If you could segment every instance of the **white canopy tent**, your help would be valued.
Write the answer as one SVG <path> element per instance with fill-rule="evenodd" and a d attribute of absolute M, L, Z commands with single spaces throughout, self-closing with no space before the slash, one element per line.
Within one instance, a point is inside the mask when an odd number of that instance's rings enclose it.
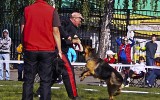
<path fill-rule="evenodd" d="M 135 31 L 145 31 L 143 32 L 147 31 L 145 32 L 150 31 L 154 33 L 155 32 L 160 32 L 160 25 L 129 25 L 128 28 L 127 37 L 130 38 L 132 37 L 132 39 L 135 35 L 136 34 Z M 144 47 L 146 42 L 149 41 L 147 39 L 143 39 L 143 36 L 142 38 L 138 37 L 140 38 L 135 38 L 135 41 L 138 41 L 140 43 L 140 47 Z M 156 56 L 160 56 L 160 41 L 156 41 L 157 45 L 158 43 L 158 48 L 156 54 Z M 134 54 L 138 52 L 133 52 L 133 48 L 131 51 L 132 53 L 131 54 Z M 139 52 L 143 55 L 145 55 L 145 52 Z M 156 35 L 160 35 L 160 34 L 156 34 Z M 131 56 L 133 59 L 133 55 Z M 143 33 L 142 36 L 144 35 Z M 145 35 L 147 35 L 146 33 Z"/>
<path fill-rule="evenodd" d="M 160 25 L 129 25 L 128 28 L 127 37 L 134 37 L 134 31 L 152 31 L 153 32 L 160 31 Z M 159 35 L 160 35 L 160 34 L 159 33 Z"/>

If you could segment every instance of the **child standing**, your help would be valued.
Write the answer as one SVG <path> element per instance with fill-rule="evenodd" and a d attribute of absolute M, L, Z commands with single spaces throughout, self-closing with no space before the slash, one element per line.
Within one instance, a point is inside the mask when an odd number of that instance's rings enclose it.
<path fill-rule="evenodd" d="M 24 70 L 23 65 L 24 64 L 18 64 L 18 81 L 23 81 L 23 73 L 22 75 L 23 72 L 23 68 Z M 18 57 L 18 58 L 16 59 L 21 60 L 23 59 L 23 55 L 22 51 L 23 47 L 22 44 L 18 44 L 20 45 L 15 49 L 17 49 Z"/>

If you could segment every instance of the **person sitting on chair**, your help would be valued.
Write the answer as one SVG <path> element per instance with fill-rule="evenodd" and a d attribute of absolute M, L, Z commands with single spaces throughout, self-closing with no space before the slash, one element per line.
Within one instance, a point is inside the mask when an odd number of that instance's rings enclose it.
<path fill-rule="evenodd" d="M 148 87 L 153 87 L 154 84 L 157 77 L 160 77 L 160 69 L 153 69 L 149 74 L 146 79 L 146 84 L 147 82 Z M 160 66 L 160 58 L 158 56 L 155 60 L 155 62 L 156 66 Z"/>
<path fill-rule="evenodd" d="M 136 66 L 131 67 L 128 74 L 125 74 L 124 80 L 125 79 L 127 79 L 127 83 L 131 82 L 130 81 L 130 78 L 133 78 L 138 75 L 138 76 L 142 77 L 144 74 L 145 72 L 146 74 L 145 66 L 145 62 L 144 64 L 145 60 L 143 56 L 140 56 L 139 59 L 139 63 L 135 64 Z"/>
<path fill-rule="evenodd" d="M 114 58 L 115 53 L 111 50 L 109 50 L 106 52 L 107 56 L 108 57 L 104 58 L 104 61 L 110 64 L 114 64 L 116 61 L 115 56 Z M 100 82 L 99 86 L 107 87 L 106 81 L 105 83 L 103 80 L 100 80 Z"/>
<path fill-rule="evenodd" d="M 146 72 L 145 67 L 145 63 L 144 62 L 145 60 L 143 56 L 140 56 L 139 59 L 139 64 L 134 64 L 137 65 L 141 65 L 139 66 L 135 66 L 130 69 L 129 75 L 132 77 L 137 76 L 135 75 L 140 75 L 140 76 L 144 73 Z"/>
<path fill-rule="evenodd" d="M 113 64 L 117 61 L 116 60 L 114 56 L 116 54 L 111 50 L 109 50 L 106 52 L 107 56 L 108 57 L 104 58 L 104 61 L 109 62 L 107 63 Z"/>

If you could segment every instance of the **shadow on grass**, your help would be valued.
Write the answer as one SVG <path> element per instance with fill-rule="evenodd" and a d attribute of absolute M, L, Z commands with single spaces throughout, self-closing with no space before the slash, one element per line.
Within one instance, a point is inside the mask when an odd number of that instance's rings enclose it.
<path fill-rule="evenodd" d="M 89 86 L 97 86 L 99 85 L 93 84 L 86 84 Z"/>
<path fill-rule="evenodd" d="M 110 99 L 102 98 L 97 99 L 100 100 L 108 100 Z"/>
<path fill-rule="evenodd" d="M 95 83 L 99 84 L 101 82 L 86 82 L 89 83 Z"/>
<path fill-rule="evenodd" d="M 99 100 L 108 100 L 110 99 L 102 98 L 98 98 L 98 99 Z M 91 99 L 88 100 L 97 100 L 97 99 L 91 98 Z"/>

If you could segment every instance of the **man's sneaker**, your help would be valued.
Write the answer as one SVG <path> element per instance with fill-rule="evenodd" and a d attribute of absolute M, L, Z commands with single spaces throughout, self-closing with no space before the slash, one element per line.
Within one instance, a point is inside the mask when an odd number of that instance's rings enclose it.
<path fill-rule="evenodd" d="M 81 100 L 80 97 L 74 97 L 72 98 L 70 99 L 72 100 Z"/>
<path fill-rule="evenodd" d="M 146 80 L 146 83 L 149 84 L 149 82 L 150 81 Z"/>
<path fill-rule="evenodd" d="M 103 81 L 100 81 L 99 86 L 102 86 L 103 85 Z"/>
<path fill-rule="evenodd" d="M 40 98 L 40 95 L 37 96 Z"/>
<path fill-rule="evenodd" d="M 62 81 L 57 84 L 63 84 L 63 81 Z"/>
<path fill-rule="evenodd" d="M 150 84 L 147 85 L 149 86 L 147 87 L 152 88 L 152 85 Z"/>
<path fill-rule="evenodd" d="M 107 87 L 107 84 L 104 84 L 101 86 L 106 87 Z"/>
<path fill-rule="evenodd" d="M 104 87 L 108 87 L 107 86 L 106 82 L 103 82 L 102 86 Z"/>
<path fill-rule="evenodd" d="M 102 86 L 102 84 L 100 82 L 98 86 Z"/>
<path fill-rule="evenodd" d="M 39 97 L 40 99 L 40 94 L 41 93 L 37 92 L 35 94 L 34 92 L 34 97 Z"/>

